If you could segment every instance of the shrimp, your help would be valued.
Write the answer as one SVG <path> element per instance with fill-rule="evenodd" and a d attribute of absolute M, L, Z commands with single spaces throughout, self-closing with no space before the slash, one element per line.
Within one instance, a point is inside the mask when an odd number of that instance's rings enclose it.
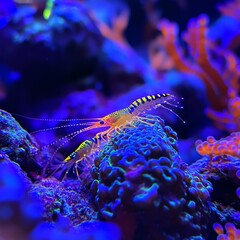
<path fill-rule="evenodd" d="M 108 141 L 113 131 L 118 133 L 124 128 L 129 127 L 136 127 L 135 123 L 139 121 L 149 125 L 154 125 L 148 122 L 149 118 L 141 116 L 147 111 L 161 107 L 170 111 L 185 123 L 180 116 L 175 113 L 172 109 L 166 106 L 177 107 L 181 107 L 178 102 L 176 102 L 177 97 L 167 93 L 158 94 L 144 97 L 138 99 L 133 102 L 126 108 L 116 111 L 101 118 L 79 119 L 74 119 L 79 121 L 82 120 L 90 122 L 77 123 L 68 125 L 61 126 L 35 131 L 38 132 L 57 129 L 64 127 L 90 125 L 90 126 L 84 128 L 71 133 L 53 142 L 45 147 L 51 146 L 59 142 L 62 142 L 55 151 L 52 156 L 51 161 L 49 161 L 50 166 L 52 164 L 52 173 L 49 175 L 53 175 L 56 173 L 60 173 L 65 178 L 71 168 L 74 166 L 75 172 L 79 179 L 78 163 L 87 158 L 99 148 L 102 140 Z M 97 133 L 95 137 L 90 140 L 87 140 L 81 143 L 78 148 L 62 161 L 56 165 L 53 164 L 55 155 L 62 146 L 80 134 L 86 131 L 99 128 L 105 128 L 108 127 L 108 129 L 104 131 Z M 173 100 L 173 103 L 168 101 L 169 100 Z M 45 172 L 48 167 L 46 167 L 44 171 Z M 44 120 L 49 120 L 47 119 L 41 119 Z"/>
<path fill-rule="evenodd" d="M 54 164 L 51 166 L 47 166 L 44 172 L 45 174 L 46 169 L 50 170 L 50 174 L 47 175 L 61 174 L 60 175 L 59 179 L 63 180 L 67 175 L 70 169 L 74 167 L 74 170 L 78 178 L 79 179 L 80 179 L 80 175 L 78 169 L 78 163 L 88 158 L 93 154 L 99 149 L 101 142 L 101 141 L 105 139 L 99 136 L 96 136 L 90 140 L 86 140 L 79 145 L 78 148 L 63 160 L 54 165 Z"/>
<path fill-rule="evenodd" d="M 122 127 L 126 126 L 127 124 L 131 126 L 135 127 L 133 123 L 136 121 L 140 121 L 149 124 L 145 121 L 147 118 L 138 116 L 143 114 L 147 111 L 161 107 L 170 111 L 179 118 L 185 123 L 173 110 L 162 104 L 165 104 L 171 106 L 178 107 L 178 105 L 173 104 L 167 101 L 168 99 L 175 100 L 175 96 L 167 93 L 162 93 L 164 94 L 159 94 L 143 97 L 136 100 L 128 107 L 114 112 L 102 118 L 99 118 L 99 121 L 95 123 L 91 126 L 83 129 L 79 131 L 80 133 L 95 128 L 109 127 L 107 130 L 99 133 L 96 135 L 106 135 L 108 139 L 110 133 L 115 130 L 118 134 Z"/>
<path fill-rule="evenodd" d="M 116 111 L 105 116 L 101 118 L 79 119 L 77 120 L 84 120 L 89 122 L 78 123 L 73 125 L 74 126 L 91 125 L 89 126 L 71 133 L 57 140 L 46 146 L 47 147 L 51 146 L 59 142 L 63 141 L 63 143 L 59 146 L 55 152 L 57 152 L 61 146 L 73 138 L 84 132 L 88 131 L 93 129 L 104 128 L 108 127 L 108 129 L 104 131 L 99 132 L 96 136 L 100 138 L 105 135 L 108 141 L 110 134 L 114 131 L 118 133 L 120 132 L 122 128 L 128 125 L 135 127 L 134 122 L 139 121 L 149 125 L 151 125 L 150 123 L 146 122 L 147 118 L 139 116 L 139 115 L 143 114 L 147 111 L 161 107 L 168 110 L 178 117 L 184 123 L 186 122 L 170 108 L 164 105 L 166 105 L 175 107 L 179 107 L 179 101 L 174 104 L 167 101 L 170 100 L 176 101 L 176 97 L 170 94 L 166 93 L 161 93 L 163 94 L 159 94 L 143 97 L 138 99 L 131 103 L 129 107 Z M 56 129 L 60 127 L 50 128 L 50 130 Z M 64 128 L 71 125 L 65 125 Z"/>

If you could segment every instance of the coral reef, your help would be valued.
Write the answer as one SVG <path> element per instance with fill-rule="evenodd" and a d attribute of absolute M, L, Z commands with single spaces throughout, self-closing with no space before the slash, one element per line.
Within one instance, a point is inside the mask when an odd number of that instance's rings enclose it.
<path fill-rule="evenodd" d="M 6 110 L 0 110 L 0 238 L 6 240 L 40 240 L 79 239 L 147 240 L 238 239 L 240 226 L 240 132 L 240 110 L 239 83 L 240 75 L 239 52 L 240 20 L 239 16 L 240 0 L 234 0 L 226 2 L 202 0 L 195 3 L 190 0 L 162 1 L 144 0 L 140 1 L 120 0 L 113 1 L 101 0 L 1 0 L 0 8 L 0 107 Z M 101 138 L 100 144 L 93 136 L 109 130 L 98 119 L 127 106 L 138 98 L 160 93 L 169 93 L 176 96 L 176 101 L 165 102 L 143 118 L 139 118 L 133 123 L 111 132 L 108 138 Z M 22 128 L 7 111 L 18 113 L 14 114 L 31 134 Z M 66 156 L 72 156 L 65 176 Z M 95 123 L 99 126 L 92 131 L 83 129 Z M 85 146 L 77 153 L 73 151 L 79 146 Z"/>
<path fill-rule="evenodd" d="M 43 210 L 36 199 L 35 199 L 26 192 L 31 186 L 31 182 L 26 175 L 19 166 L 19 165 L 11 161 L 8 156 L 4 153 L 0 151 L 0 190 L 1 194 L 0 201 L 0 230 L 2 239 L 14 239 L 18 240 L 27 239 L 30 232 L 39 224 Z"/>
<path fill-rule="evenodd" d="M 212 186 L 198 175 L 185 170 L 185 166 L 182 162 L 177 150 L 177 138 L 176 134 L 170 127 L 166 126 L 161 118 L 151 116 L 153 120 L 149 121 L 149 125 L 141 123 L 136 124 L 138 129 L 128 128 L 123 130 L 124 132 L 113 136 L 110 143 L 105 146 L 94 161 L 94 166 L 92 170 L 92 175 L 94 179 L 91 188 L 97 206 L 103 219 L 121 222 L 120 226 L 124 229 L 124 225 L 128 225 L 135 226 L 135 232 L 132 232 L 133 236 L 128 236 L 130 240 L 134 235 L 138 239 L 146 239 L 146 237 L 153 239 L 191 239 L 198 236 L 201 240 L 206 233 L 207 213 L 206 201 Z M 150 224 L 160 226 L 155 229 L 150 228 Z M 125 220 L 121 219 L 121 213 L 125 213 Z M 151 231 L 146 230 L 147 225 Z M 164 219 L 168 219 L 167 223 Z"/>
<path fill-rule="evenodd" d="M 211 201 L 209 204 L 211 215 L 211 221 L 223 224 L 225 224 L 229 222 L 233 224 L 239 229 L 240 223 L 240 209 L 238 191 L 240 180 L 238 176 L 240 168 L 239 163 L 239 156 L 235 156 L 225 155 L 225 154 L 212 156 L 210 152 L 210 154 L 199 160 L 194 163 L 189 167 L 190 171 L 197 171 L 198 173 L 212 184 L 213 190 L 210 195 L 211 197 Z M 217 233 L 220 234 L 220 232 Z"/>
<path fill-rule="evenodd" d="M 218 235 L 217 240 L 225 239 L 229 240 L 233 240 L 238 239 L 240 238 L 240 230 L 235 228 L 234 224 L 231 223 L 227 223 L 225 224 L 226 234 L 224 234 L 224 228 L 219 224 L 217 223 L 213 225 L 214 230 L 215 230 Z"/>
<path fill-rule="evenodd" d="M 201 140 L 197 140 L 195 144 L 196 144 L 196 149 L 199 154 L 203 156 L 206 155 L 210 157 L 210 159 L 214 156 L 230 155 L 231 156 L 236 157 L 240 157 L 240 148 L 239 150 L 240 142 L 240 133 L 238 132 L 233 132 L 235 133 L 231 133 L 231 135 L 225 138 L 221 138 L 220 140 L 216 140 L 214 137 L 210 136 L 206 139 L 208 140 L 203 142 Z"/>
<path fill-rule="evenodd" d="M 31 175 L 31 171 L 41 170 L 41 166 L 36 163 L 36 159 L 38 148 L 36 141 L 24 130 L 21 127 L 10 114 L 0 109 L 0 146 L 1 152 L 7 154 L 11 160 L 17 163 L 26 171 Z"/>
<path fill-rule="evenodd" d="M 1 194 L 0 201 L 0 227 L 1 237 L 5 240 L 26 240 L 47 239 L 51 240 L 62 239 L 99 239 L 100 236 L 119 240 L 121 236 L 121 232 L 116 225 L 109 223 L 103 223 L 99 221 L 94 221 L 97 215 L 89 201 L 89 195 L 86 190 L 85 181 L 80 182 L 75 180 L 68 180 L 61 182 L 57 181 L 55 178 L 41 179 L 41 181 L 33 181 L 27 176 L 26 172 L 31 173 L 30 176 L 33 180 L 38 175 L 41 167 L 36 164 L 34 169 L 25 168 L 27 164 L 23 161 L 33 161 L 33 155 L 36 162 L 36 154 L 32 155 L 31 149 L 37 149 L 33 141 L 28 133 L 20 127 L 18 123 L 13 119 L 9 113 L 1 111 L 1 118 L 2 130 L 0 133 L 1 142 L 0 153 L 0 190 Z M 16 152 L 20 146 L 25 148 L 27 154 L 20 157 Z M 21 159 L 21 162 L 13 162 Z M 12 151 L 7 150 L 11 147 Z"/>
<path fill-rule="evenodd" d="M 44 220 L 49 222 L 56 221 L 62 217 L 68 218 L 72 225 L 78 225 L 85 221 L 96 220 L 96 214 L 95 212 L 89 203 L 88 196 L 84 192 L 82 184 L 78 181 L 74 180 L 69 180 L 61 182 L 58 181 L 54 178 L 49 178 L 33 185 L 31 190 L 31 194 L 36 197 L 39 201 L 44 207 L 45 211 L 43 215 Z"/>

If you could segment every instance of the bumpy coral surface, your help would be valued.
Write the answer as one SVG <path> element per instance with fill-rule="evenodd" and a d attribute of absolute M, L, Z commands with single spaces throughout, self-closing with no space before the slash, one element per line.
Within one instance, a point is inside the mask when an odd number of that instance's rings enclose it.
<path fill-rule="evenodd" d="M 74 180 L 71 180 L 60 182 L 53 178 L 49 178 L 33 185 L 31 192 L 41 203 L 45 210 L 43 217 L 46 221 L 50 222 L 54 222 L 63 217 L 68 218 L 72 225 L 78 225 L 82 222 L 92 220 L 96 220 L 96 213 L 89 202 L 88 195 L 84 191 L 82 184 L 78 181 Z"/>
<path fill-rule="evenodd" d="M 235 227 L 234 224 L 230 223 L 227 223 L 225 224 L 226 234 L 224 233 L 224 229 L 220 224 L 216 223 L 213 227 L 216 232 L 218 235 L 217 240 L 222 240 L 220 239 L 225 240 L 225 239 L 228 240 L 232 240 L 239 239 L 240 237 L 240 230 Z"/>
<path fill-rule="evenodd" d="M 238 193 L 238 188 L 240 184 L 239 174 L 240 170 L 239 159 L 238 157 L 223 155 L 221 156 L 215 156 L 210 160 L 210 156 L 206 156 L 193 164 L 189 168 L 190 172 L 195 171 L 199 173 L 204 178 L 211 182 L 213 189 L 210 195 L 211 199 L 211 202 L 209 202 L 209 210 L 211 213 L 211 221 L 223 224 L 230 222 L 236 226 L 236 228 L 240 228 L 240 205 Z"/>
<path fill-rule="evenodd" d="M 82 182 L 71 180 L 60 182 L 53 178 L 37 180 L 33 178 L 29 179 L 27 173 L 32 170 L 37 176 L 41 166 L 36 165 L 37 170 L 26 168 L 26 172 L 22 169 L 26 166 L 28 161 L 32 161 L 36 148 L 33 141 L 28 133 L 20 127 L 20 126 L 9 113 L 1 111 L 1 128 L 0 137 L 1 141 L 0 154 L 0 238 L 6 240 L 39 240 L 80 239 L 101 239 L 99 238 L 119 240 L 121 235 L 119 228 L 114 224 L 100 222 L 96 221 L 96 213 L 89 201 L 89 195 L 83 180 Z M 20 156 L 17 153 L 20 146 L 25 148 L 26 155 Z M 16 162 L 19 159 L 23 161 Z"/>
<path fill-rule="evenodd" d="M 121 227 L 123 231 L 126 226 L 132 226 L 132 232 L 128 231 L 125 236 L 130 239 L 134 236 L 138 239 L 192 239 L 197 236 L 200 240 L 204 236 L 206 228 L 206 208 L 205 204 L 211 190 L 211 184 L 201 178 L 199 174 L 190 173 L 183 164 L 178 154 L 177 145 L 177 135 L 170 127 L 165 125 L 162 119 L 157 117 L 152 116 L 152 120 L 147 123 L 136 123 L 137 128 L 125 128 L 122 133 L 113 135 L 110 143 L 106 145 L 96 158 L 94 163 L 95 165 L 92 170 L 92 176 L 94 180 L 91 187 L 95 202 L 102 218 L 108 220 L 116 221 Z M 155 229 L 151 226 L 157 226 Z"/>
<path fill-rule="evenodd" d="M 197 140 L 196 143 L 196 149 L 199 154 L 203 156 L 207 155 L 211 157 L 215 156 L 228 155 L 236 157 L 240 157 L 240 132 L 234 132 L 236 133 L 232 133 L 229 137 L 223 138 L 217 141 L 214 137 L 209 136 L 206 141 L 202 142 L 201 140 Z"/>
<path fill-rule="evenodd" d="M 24 169 L 30 172 L 35 169 L 39 168 L 35 161 L 37 150 L 37 145 L 33 138 L 23 129 L 21 127 L 10 114 L 0 109 L 0 148 L 2 152 L 8 155 L 11 160 L 19 164 Z"/>

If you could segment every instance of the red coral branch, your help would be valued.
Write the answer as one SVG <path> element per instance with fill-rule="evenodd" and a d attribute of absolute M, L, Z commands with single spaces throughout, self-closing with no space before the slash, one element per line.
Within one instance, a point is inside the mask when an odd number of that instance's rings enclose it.
<path fill-rule="evenodd" d="M 198 66 L 191 63 L 184 58 L 181 52 L 182 52 L 180 47 L 177 42 L 177 25 L 166 20 L 162 20 L 159 24 L 158 27 L 161 31 L 163 35 L 165 48 L 170 56 L 174 62 L 175 65 L 178 70 L 186 73 L 193 74 L 199 77 L 204 83 L 206 87 L 207 95 L 208 98 L 213 109 L 215 109 L 219 110 L 224 109 L 225 105 L 224 107 L 222 103 L 220 103 L 218 95 L 214 87 L 214 83 L 206 73 Z M 188 35 L 190 36 L 186 36 L 188 40 L 192 42 L 191 46 L 193 55 L 197 55 L 193 53 L 195 52 L 196 53 L 197 48 L 197 44 L 196 39 L 193 34 Z M 191 29 L 192 33 L 196 30 L 196 29 L 191 28 L 193 29 Z"/>
<path fill-rule="evenodd" d="M 222 99 L 227 99 L 227 87 L 224 83 L 224 80 L 214 66 L 214 64 L 210 59 L 208 52 L 208 43 L 209 41 L 206 36 L 208 19 L 206 15 L 201 15 L 198 19 L 194 20 L 192 20 L 188 27 L 188 31 L 185 35 L 185 39 L 189 39 L 188 43 L 191 49 L 195 51 L 192 54 L 197 63 L 206 74 L 216 87 L 222 97 Z M 189 33 L 190 37 L 186 37 Z"/>

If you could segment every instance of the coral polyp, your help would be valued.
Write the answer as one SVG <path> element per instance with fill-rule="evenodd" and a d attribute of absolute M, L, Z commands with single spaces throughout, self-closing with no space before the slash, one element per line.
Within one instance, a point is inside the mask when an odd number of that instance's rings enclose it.
<path fill-rule="evenodd" d="M 209 136 L 206 141 L 197 140 L 195 144 L 196 144 L 196 149 L 199 154 L 203 156 L 207 155 L 211 157 L 215 156 L 230 155 L 228 156 L 240 157 L 240 134 L 239 132 L 235 132 L 230 134 L 231 135 L 225 138 L 221 138 L 220 140 L 216 140 L 213 136 Z"/>

